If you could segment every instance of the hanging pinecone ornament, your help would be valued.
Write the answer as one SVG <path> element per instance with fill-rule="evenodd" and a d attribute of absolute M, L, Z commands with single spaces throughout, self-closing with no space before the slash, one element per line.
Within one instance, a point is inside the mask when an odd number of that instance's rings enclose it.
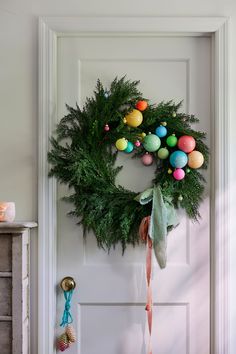
<path fill-rule="evenodd" d="M 58 348 L 60 351 L 64 351 L 69 348 L 72 344 L 76 342 L 76 333 L 74 327 L 72 326 L 73 318 L 70 310 L 71 308 L 71 303 L 73 292 L 75 287 L 75 283 L 72 277 L 65 277 L 61 282 L 61 287 L 63 291 L 65 300 L 65 305 L 63 314 L 62 319 L 60 325 L 62 327 L 64 327 L 64 333 L 59 337 L 58 342 Z M 68 288 L 64 286 L 64 281 L 68 281 L 68 279 L 73 281 L 73 285 L 69 290 Z"/>
<path fill-rule="evenodd" d="M 63 333 L 63 335 L 62 333 L 58 339 L 58 349 L 62 352 L 69 348 L 70 344 L 69 338 L 67 334 L 65 333 Z"/>
<path fill-rule="evenodd" d="M 73 343 L 76 342 L 76 333 L 74 327 L 71 325 L 67 325 L 65 330 L 65 334 L 66 333 L 69 340 L 69 341 Z"/>

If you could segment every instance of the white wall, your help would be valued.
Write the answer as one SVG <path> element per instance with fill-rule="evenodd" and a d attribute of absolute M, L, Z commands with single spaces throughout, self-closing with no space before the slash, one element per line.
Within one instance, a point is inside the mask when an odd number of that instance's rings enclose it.
<path fill-rule="evenodd" d="M 0 0 L 0 117 L 1 121 L 0 138 L 0 164 L 1 168 L 0 195 L 1 200 L 11 200 L 16 202 L 18 220 L 37 220 L 37 71 L 37 36 L 38 16 L 48 15 L 57 16 L 75 15 L 84 16 L 215 16 L 231 16 L 231 67 L 230 84 L 232 93 L 236 93 L 236 69 L 234 63 L 236 63 L 236 0 L 171 0 L 167 1 L 155 0 L 148 0 L 144 1 L 138 0 L 56 0 Z M 231 250 L 231 276 L 232 280 L 231 289 L 231 299 L 236 298 L 236 240 L 234 236 L 236 229 L 235 225 L 232 225 Z M 232 94 L 231 104 L 231 134 L 230 138 L 232 151 L 236 150 L 236 141 L 234 137 L 236 129 L 236 100 Z M 231 301 L 231 325 L 232 333 L 236 332 L 236 302 Z M 236 158 L 231 164 L 231 181 L 236 191 Z M 37 244 L 36 235 L 32 236 L 32 249 L 33 263 L 37 262 L 36 256 Z M 32 276 L 32 285 L 33 299 L 32 306 L 35 311 L 36 271 Z M 236 354 L 236 336 L 232 334 L 231 343 L 231 354 Z M 233 192 L 231 211 L 233 216 L 236 211 L 235 200 Z M 33 345 L 36 345 L 36 332 L 33 336 Z M 36 354 L 35 350 L 30 354 Z"/>

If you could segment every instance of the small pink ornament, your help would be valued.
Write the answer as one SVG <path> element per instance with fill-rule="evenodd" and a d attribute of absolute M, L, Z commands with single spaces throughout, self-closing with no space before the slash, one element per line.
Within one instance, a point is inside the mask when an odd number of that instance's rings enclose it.
<path fill-rule="evenodd" d="M 108 132 L 110 129 L 109 125 L 107 123 L 104 127 L 104 131 Z"/>
<path fill-rule="evenodd" d="M 138 139 L 135 143 L 135 145 L 136 147 L 140 147 L 141 144 L 139 140 Z"/>
<path fill-rule="evenodd" d="M 195 139 L 191 136 L 185 135 L 186 136 L 181 136 L 178 141 L 178 148 L 186 153 L 189 153 L 193 151 L 196 145 L 196 143 Z"/>
<path fill-rule="evenodd" d="M 151 154 L 147 153 L 144 155 L 143 155 L 141 159 L 143 164 L 146 166 L 150 166 L 153 162 L 153 158 Z"/>
<path fill-rule="evenodd" d="M 179 168 L 178 168 L 173 172 L 173 176 L 177 181 L 178 179 L 178 181 L 183 179 L 185 176 L 185 171 L 183 169 Z"/>

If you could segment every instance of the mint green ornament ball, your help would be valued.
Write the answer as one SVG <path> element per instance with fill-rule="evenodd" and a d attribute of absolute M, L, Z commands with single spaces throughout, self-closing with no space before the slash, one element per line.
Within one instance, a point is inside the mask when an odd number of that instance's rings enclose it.
<path fill-rule="evenodd" d="M 169 152 L 167 148 L 162 148 L 160 149 L 159 149 L 157 154 L 160 159 L 164 159 L 168 158 L 169 154 Z"/>
<path fill-rule="evenodd" d="M 172 136 L 169 136 L 166 140 L 167 145 L 171 147 L 175 147 L 177 144 L 178 139 L 177 138 L 175 135 L 170 135 Z"/>
<path fill-rule="evenodd" d="M 158 150 L 161 144 L 161 140 L 160 139 L 157 135 L 153 134 L 149 134 L 144 138 L 143 143 L 143 145 L 146 151 L 150 152 L 154 152 Z"/>

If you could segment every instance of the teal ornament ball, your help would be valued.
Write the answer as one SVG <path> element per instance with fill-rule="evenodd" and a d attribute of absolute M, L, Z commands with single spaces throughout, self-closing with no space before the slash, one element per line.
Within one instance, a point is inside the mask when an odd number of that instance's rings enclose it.
<path fill-rule="evenodd" d="M 156 135 L 154 134 L 150 134 L 146 136 L 145 137 L 143 141 L 143 145 L 146 151 L 150 152 L 154 152 L 158 150 L 161 144 L 160 138 Z"/>
<path fill-rule="evenodd" d="M 156 128 L 155 133 L 159 138 L 162 138 L 166 136 L 167 134 L 167 128 L 166 130 L 165 126 L 160 126 Z"/>
<path fill-rule="evenodd" d="M 133 151 L 134 147 L 133 143 L 129 141 L 128 140 L 127 147 L 124 151 L 126 153 L 131 153 Z"/>
<path fill-rule="evenodd" d="M 157 154 L 160 159 L 167 159 L 169 155 L 169 153 L 168 149 L 164 147 L 164 148 L 159 149 Z"/>
<path fill-rule="evenodd" d="M 187 165 L 188 159 L 187 154 L 182 151 L 178 150 L 174 152 L 170 155 L 170 164 L 175 168 L 182 168 Z"/>
<path fill-rule="evenodd" d="M 175 135 L 170 135 L 172 136 L 169 136 L 166 140 L 167 145 L 171 147 L 175 147 L 177 144 L 178 139 L 177 138 Z"/>

